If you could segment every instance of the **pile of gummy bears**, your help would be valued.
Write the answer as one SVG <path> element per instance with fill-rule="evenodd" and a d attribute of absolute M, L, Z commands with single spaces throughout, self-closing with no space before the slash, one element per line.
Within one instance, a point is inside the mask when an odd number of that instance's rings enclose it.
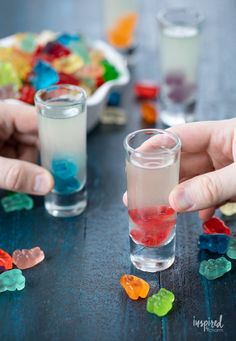
<path fill-rule="evenodd" d="M 12 98 L 16 98 L 33 105 L 35 92 L 38 90 L 54 84 L 69 84 L 81 86 L 89 97 L 99 87 L 106 82 L 119 78 L 119 73 L 115 66 L 108 61 L 102 51 L 89 46 L 85 39 L 80 34 L 63 34 L 57 35 L 51 32 L 42 32 L 41 34 L 23 33 L 16 34 L 14 37 L 14 44 L 10 47 L 0 47 L 0 99 Z"/>
<path fill-rule="evenodd" d="M 44 260 L 45 256 L 43 251 L 39 247 L 35 247 L 29 250 L 25 249 L 19 250 L 15 250 L 11 256 L 4 250 L 0 249 L 0 292 L 8 291 L 23 290 L 25 287 L 25 276 L 23 275 L 21 270 L 26 269 L 33 267 Z M 16 265 L 17 269 L 13 269 L 13 264 Z"/>
<path fill-rule="evenodd" d="M 232 269 L 231 261 L 227 260 L 223 255 L 226 254 L 228 258 L 236 259 L 236 239 L 232 238 L 231 231 L 220 218 L 214 216 L 214 217 L 203 223 L 203 231 L 204 233 L 199 236 L 198 246 L 200 250 L 206 250 L 212 253 L 216 253 L 222 256 L 214 259 L 203 260 L 200 264 L 199 273 L 207 279 L 210 280 L 214 280 L 221 277 Z M 172 309 L 175 298 L 174 294 L 170 291 L 164 288 L 160 288 L 158 292 L 149 297 L 148 296 L 146 307 L 147 311 L 160 317 L 166 316 L 171 309 Z M 150 289 L 150 285 L 142 279 L 133 275 L 126 274 L 120 277 L 120 283 L 129 297 L 133 300 L 138 300 L 138 298 L 146 298 Z"/>
<path fill-rule="evenodd" d="M 15 250 L 11 257 L 7 252 L 0 248 L 0 292 L 9 291 L 21 290 L 25 288 L 25 276 L 23 275 L 21 270 L 27 269 L 33 267 L 38 264 L 44 260 L 45 256 L 44 252 L 39 247 L 35 247 L 30 249 Z M 24 209 L 29 210 L 33 208 L 33 199 L 26 194 L 22 193 L 17 193 L 9 192 L 6 196 L 1 199 L 1 203 L 3 208 L 6 213 L 11 212 L 22 210 Z M 17 268 L 18 269 L 13 269 L 13 263 Z"/>

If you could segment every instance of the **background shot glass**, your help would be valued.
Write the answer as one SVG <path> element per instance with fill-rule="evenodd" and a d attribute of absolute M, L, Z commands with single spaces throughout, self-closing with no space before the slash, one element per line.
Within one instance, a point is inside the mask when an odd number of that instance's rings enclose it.
<path fill-rule="evenodd" d="M 161 82 L 161 97 L 162 105 L 160 117 L 164 124 L 170 126 L 181 123 L 190 122 L 194 120 L 195 107 L 197 98 L 198 72 L 200 45 L 200 38 L 203 21 L 203 17 L 192 10 L 181 8 L 172 8 L 160 11 L 157 16 L 159 24 L 160 38 L 160 60 Z"/>
<path fill-rule="evenodd" d="M 179 181 L 179 159 L 181 143 L 177 136 L 167 131 L 156 129 L 144 129 L 133 132 L 125 138 L 124 143 L 126 154 L 127 189 L 128 201 L 129 228 L 131 260 L 135 267 L 141 270 L 149 272 L 154 272 L 163 270 L 169 267 L 173 264 L 175 257 L 175 236 L 176 214 L 174 210 L 169 206 L 168 198 L 171 191 Z"/>
<path fill-rule="evenodd" d="M 38 120 L 40 144 L 41 164 L 53 174 L 55 184 L 53 190 L 45 198 L 45 206 L 47 210 L 52 216 L 65 217 L 78 215 L 83 212 L 87 204 L 86 179 L 86 139 L 87 131 L 86 126 L 87 122 L 86 107 L 86 94 L 84 90 L 76 86 L 66 85 L 58 85 L 40 90 L 36 93 L 35 100 L 38 113 Z"/>

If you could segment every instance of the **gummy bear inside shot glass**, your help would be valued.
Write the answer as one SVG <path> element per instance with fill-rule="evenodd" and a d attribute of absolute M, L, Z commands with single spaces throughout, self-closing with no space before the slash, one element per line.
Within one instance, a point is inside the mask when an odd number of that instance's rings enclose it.
<path fill-rule="evenodd" d="M 173 264 L 175 257 L 175 237 L 176 215 L 175 211 L 170 207 L 168 199 L 171 191 L 179 181 L 179 169 L 181 142 L 177 135 L 167 131 L 158 129 L 143 129 L 131 133 L 124 139 L 124 147 L 126 151 L 127 194 L 128 198 L 129 231 L 130 243 L 130 255 L 131 261 L 135 267 L 143 271 L 152 272 L 160 271 L 168 268 Z"/>
<path fill-rule="evenodd" d="M 86 101 L 86 93 L 82 88 L 70 85 L 56 85 L 38 91 L 35 96 L 35 102 L 38 114 L 38 122 L 40 145 L 40 154 L 42 166 L 49 170 L 53 176 L 54 180 L 54 188 L 45 198 L 45 207 L 49 214 L 58 217 L 66 217 L 79 215 L 85 210 L 87 203 L 86 180 L 86 148 L 87 126 Z"/>

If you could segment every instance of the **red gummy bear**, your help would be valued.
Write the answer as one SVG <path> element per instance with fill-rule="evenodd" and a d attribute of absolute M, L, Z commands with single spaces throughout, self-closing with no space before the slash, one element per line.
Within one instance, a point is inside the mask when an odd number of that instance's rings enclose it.
<path fill-rule="evenodd" d="M 32 63 L 33 65 L 31 66 L 33 66 L 39 61 L 37 60 L 42 60 L 50 63 L 51 62 L 54 60 L 54 56 L 49 55 L 43 52 L 43 46 L 38 46 L 35 51 L 33 55 Z"/>
<path fill-rule="evenodd" d="M 5 268 L 5 270 L 9 270 L 12 269 L 13 265 L 12 258 L 8 253 L 1 249 L 0 250 L 0 266 L 1 268 Z"/>
<path fill-rule="evenodd" d="M 105 82 L 104 78 L 101 76 L 100 76 L 96 78 L 96 86 L 97 88 L 104 84 Z"/>
<path fill-rule="evenodd" d="M 156 247 L 166 241 L 170 235 L 174 227 L 176 222 L 176 218 L 175 211 L 171 208 L 167 206 L 158 206 L 156 207 L 152 207 L 141 209 L 133 209 L 128 211 L 129 216 L 136 226 L 130 231 L 130 235 L 134 241 L 142 245 L 149 247 Z"/>
<path fill-rule="evenodd" d="M 33 104 L 34 102 L 35 88 L 30 85 L 24 85 L 21 89 L 20 96 L 20 100 L 30 104 Z"/>
<path fill-rule="evenodd" d="M 66 56 L 70 54 L 71 52 L 69 49 L 59 43 L 55 41 L 51 41 L 53 42 L 48 42 L 43 49 L 42 52 L 46 54 L 55 57 L 53 58 L 58 58 Z"/>
<path fill-rule="evenodd" d="M 79 85 L 80 83 L 81 82 L 72 75 L 66 73 L 60 72 L 59 75 L 59 80 L 57 84 L 66 84 Z"/>
<path fill-rule="evenodd" d="M 136 96 L 136 97 L 146 99 L 150 99 L 150 100 L 154 99 L 158 97 L 160 92 L 160 87 L 153 83 L 148 81 L 140 82 L 135 84 L 134 88 L 134 92 Z"/>
<path fill-rule="evenodd" d="M 204 233 L 209 234 L 225 234 L 229 236 L 231 235 L 231 231 L 220 218 L 214 216 L 214 217 L 211 218 L 203 223 L 203 227 Z"/>

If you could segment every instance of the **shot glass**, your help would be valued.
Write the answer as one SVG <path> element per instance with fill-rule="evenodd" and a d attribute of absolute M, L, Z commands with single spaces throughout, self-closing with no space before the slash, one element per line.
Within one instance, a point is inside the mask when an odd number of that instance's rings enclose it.
<path fill-rule="evenodd" d="M 124 139 L 124 147 L 126 151 L 127 194 L 128 202 L 129 227 L 130 247 L 130 255 L 131 261 L 135 267 L 143 271 L 152 272 L 160 271 L 168 268 L 173 264 L 175 257 L 175 237 L 176 215 L 175 211 L 170 207 L 168 199 L 170 193 L 179 180 L 179 164 L 181 143 L 177 135 L 160 129 L 143 129 L 131 133 Z"/>
<path fill-rule="evenodd" d="M 190 9 L 182 8 L 170 8 L 159 12 L 157 16 L 160 34 L 160 61 L 161 83 L 161 108 L 160 117 L 163 123 L 169 126 L 192 121 L 194 120 L 195 109 L 197 97 L 198 77 L 200 46 L 200 38 L 204 19 L 202 15 Z"/>
<path fill-rule="evenodd" d="M 40 153 L 42 166 L 49 170 L 53 176 L 54 180 L 54 188 L 45 198 L 45 207 L 49 214 L 58 217 L 66 217 L 78 215 L 82 213 L 86 207 L 87 203 L 86 180 L 86 138 L 87 134 L 86 93 L 82 88 L 70 85 L 56 85 L 38 91 L 35 96 L 35 102 L 38 114 L 38 121 L 40 145 Z"/>

